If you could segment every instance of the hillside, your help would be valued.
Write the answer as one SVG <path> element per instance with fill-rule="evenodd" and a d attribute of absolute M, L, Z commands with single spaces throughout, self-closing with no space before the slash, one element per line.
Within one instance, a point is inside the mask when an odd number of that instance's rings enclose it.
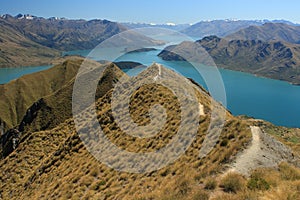
<path fill-rule="evenodd" d="M 37 131 L 55 128 L 59 124 L 72 117 L 72 98 L 75 75 L 70 81 L 61 88 L 53 93 L 40 99 L 36 102 L 28 109 L 21 122 L 17 130 L 24 132 L 33 131 Z M 115 64 L 111 64 L 106 70 L 103 75 L 103 78 L 99 80 L 97 93 L 95 95 L 95 99 L 98 99 L 105 95 L 109 90 L 113 88 L 114 84 L 122 77 L 126 77 L 126 74 L 119 69 Z M 101 66 L 101 64 L 92 62 L 95 65 Z"/>
<path fill-rule="evenodd" d="M 88 21 L 84 20 L 73 20 L 54 18 L 45 19 L 45 18 L 28 15 L 19 15 L 15 17 L 8 15 L 4 15 L 0 17 L 0 67 L 8 67 L 29 66 L 46 65 L 54 63 L 55 59 L 60 57 L 63 51 L 81 50 L 92 49 L 102 42 L 106 39 L 112 36 L 127 30 L 125 27 L 115 22 L 111 22 L 107 20 L 99 20 L 97 19 Z M 127 42 L 137 41 L 138 42 L 143 42 L 143 44 L 156 45 L 163 44 L 163 41 L 157 41 L 133 31 L 128 31 L 126 35 Z"/>
<path fill-rule="evenodd" d="M 227 35 L 226 39 L 231 40 L 260 40 L 265 42 L 274 41 L 279 41 L 296 44 L 300 44 L 300 26 L 294 26 L 283 23 L 266 23 L 261 26 L 251 26 L 240 30 L 232 34 L 228 35 Z"/>
<path fill-rule="evenodd" d="M 2 104 L 9 103 L 11 108 L 7 105 L 2 108 L 1 118 L 2 132 L 1 142 L 3 146 L 0 151 L 5 158 L 12 150 L 12 141 L 21 137 L 20 133 L 33 132 L 55 128 L 59 124 L 72 117 L 72 96 L 75 77 L 83 59 L 79 59 L 75 60 L 72 58 L 56 66 L 51 70 L 44 71 L 38 74 L 23 76 L 17 83 L 4 85 L 6 89 L 5 97 L 2 101 Z M 99 80 L 99 88 L 96 93 L 95 98 L 97 99 L 106 94 L 106 92 L 110 90 L 120 77 L 126 77 L 126 74 L 121 71 L 114 63 L 104 71 L 103 78 Z M 32 88 L 35 88 L 37 83 L 35 77 L 38 76 L 41 78 L 47 75 L 51 76 L 55 74 L 55 80 L 51 79 L 47 79 L 42 82 L 47 85 L 50 82 L 65 79 L 66 73 L 56 73 L 61 72 L 66 68 L 67 68 L 68 77 L 65 81 L 58 84 L 51 91 L 44 87 L 42 91 L 36 92 L 31 96 L 27 97 L 25 94 L 33 93 Z M 125 69 L 141 65 L 140 63 L 128 62 L 115 63 Z M 24 95 L 15 95 L 14 88 L 18 88 Z M 90 64 L 94 66 L 102 66 L 99 62 L 90 61 Z M 18 104 L 14 105 L 13 98 L 19 98 Z M 8 122 L 13 122 L 12 125 L 8 124 L 4 119 L 9 116 Z M 19 82 L 26 82 L 27 86 L 25 87 Z M 36 81 L 29 82 L 30 79 L 35 79 Z M 11 131 L 7 131 L 8 129 L 14 127 Z M 39 100 L 34 100 L 36 96 Z M 16 110 L 13 114 L 10 112 Z"/>
<path fill-rule="evenodd" d="M 182 55 L 186 55 L 186 59 L 192 56 L 191 52 L 195 52 L 195 48 L 198 49 L 204 48 L 213 59 L 217 66 L 223 68 L 246 72 L 265 77 L 287 81 L 294 84 L 300 84 L 300 75 L 299 71 L 300 63 L 300 46 L 295 44 L 285 43 L 287 42 L 273 41 L 267 42 L 259 40 L 227 40 L 214 36 L 210 36 L 197 41 L 194 43 L 188 42 L 184 42 L 176 46 L 172 46 L 168 47 L 159 54 L 159 56 L 166 60 L 186 60 L 177 56 L 176 53 Z"/>
<path fill-rule="evenodd" d="M 84 20 L 53 19 L 47 19 L 39 17 L 34 17 L 30 19 L 18 16 L 14 17 L 7 15 L 3 18 L 1 20 L 7 23 L 7 26 L 13 26 L 17 30 L 25 37 L 32 41 L 41 45 L 47 47 L 63 51 L 79 50 L 92 49 L 101 42 L 106 39 L 114 35 L 126 30 L 126 28 L 121 25 L 117 23 L 104 20 L 92 20 L 88 21 Z"/>
<path fill-rule="evenodd" d="M 32 74 L 26 75 L 16 80 L 14 80 L 6 84 L 0 85 L 0 89 L 2 96 L 0 103 L 1 107 L 0 118 L 1 131 L 3 132 L 20 124 L 22 129 L 29 125 L 29 121 L 33 130 L 43 130 L 50 127 L 53 128 L 60 123 L 71 117 L 71 102 L 74 80 L 78 70 L 84 59 L 79 57 L 71 56 L 63 59 L 55 60 L 61 63 L 47 70 Z M 105 79 L 99 81 L 99 85 L 101 85 L 102 91 L 97 92 L 97 98 L 103 96 L 108 90 L 112 88 L 112 84 L 117 81 L 119 77 L 124 76 L 123 72 L 112 67 L 105 72 Z M 129 69 L 142 64 L 133 62 L 115 62 L 122 69 Z M 52 125 L 43 122 L 43 121 L 40 117 L 45 118 L 44 114 L 51 118 Z M 32 116 L 35 116 L 37 121 L 33 126 L 32 121 Z M 95 62 L 93 62 L 96 66 L 102 64 Z M 42 110 L 43 116 L 38 115 Z"/>
<path fill-rule="evenodd" d="M 18 144 L 12 153 L 0 161 L 0 169 L 2 173 L 0 184 L 0 198 L 5 199 L 148 199 L 210 199 L 245 199 L 263 197 L 273 199 L 282 199 L 287 195 L 296 200 L 300 195 L 296 189 L 299 185 L 300 175 L 299 169 L 290 164 L 280 163 L 281 159 L 276 160 L 279 164 L 279 171 L 275 168 L 263 168 L 256 171 L 249 171 L 250 177 L 242 174 L 224 173 L 232 167 L 238 155 L 251 146 L 251 126 L 258 126 L 265 132 L 279 133 L 286 136 L 295 130 L 287 130 L 258 120 L 234 117 L 211 98 L 207 92 L 187 79 L 160 65 L 154 64 L 137 76 L 132 78 L 125 77 L 125 85 L 144 83 L 148 80 L 155 80 L 167 78 L 170 84 L 180 84 L 189 92 L 195 92 L 195 99 L 190 99 L 190 95 L 177 96 L 168 88 L 155 82 L 142 85 L 130 96 L 130 114 L 135 123 L 141 126 L 150 124 L 150 109 L 156 104 L 162 105 L 166 110 L 166 120 L 164 126 L 151 138 L 134 137 L 126 133 L 119 127 L 113 114 L 111 102 L 114 90 L 109 90 L 97 98 L 95 104 L 96 108 L 97 120 L 107 138 L 121 149 L 134 153 L 154 152 L 168 145 L 176 136 L 183 121 L 189 122 L 196 117 L 196 136 L 183 154 L 179 158 L 165 167 L 156 171 L 143 173 L 131 173 L 115 170 L 98 161 L 92 156 L 90 146 L 85 144 L 97 142 L 98 134 L 94 132 L 95 126 L 86 126 L 89 121 L 92 107 L 87 107 L 86 112 L 78 113 L 77 126 L 88 134 L 79 136 L 76 131 L 74 121 L 69 119 L 52 129 L 37 132 L 24 130 Z M 102 67 L 108 67 L 103 80 L 103 86 L 111 87 L 110 82 L 123 73 L 113 64 L 103 64 Z M 60 93 L 69 94 L 68 82 L 59 91 L 48 98 L 57 100 L 57 104 L 62 103 L 67 106 L 68 98 Z M 225 123 L 219 138 L 207 132 L 221 126 L 218 115 L 212 114 L 214 108 L 217 114 L 225 113 Z M 110 161 L 110 165 L 116 167 L 123 163 L 131 162 L 129 157 L 117 157 L 111 152 L 107 157 Z M 208 140 L 216 143 L 213 149 L 208 155 L 199 157 L 200 149 L 206 145 L 202 142 L 207 135 Z M 291 144 L 281 136 L 273 136 L 282 139 L 284 144 L 292 147 L 295 156 L 299 154 L 296 143 Z M 47 117 L 41 109 L 38 115 L 46 118 L 34 118 L 44 120 L 52 123 L 52 119 Z M 182 97 L 191 106 L 183 107 L 179 102 Z M 177 140 L 186 144 L 188 133 Z M 114 106 L 118 109 L 123 109 L 125 103 L 121 102 Z M 286 152 L 287 158 L 281 161 L 292 162 L 288 157 L 292 153 Z M 195 127 L 185 127 L 186 134 Z M 120 98 L 124 100 L 129 93 L 123 93 Z M 98 151 L 107 147 L 95 145 Z M 275 140 L 272 136 L 268 136 L 269 140 L 268 144 Z M 60 106 L 54 105 L 53 110 L 60 110 Z M 233 180 L 233 186 L 229 184 L 227 180 Z M 174 152 L 181 150 L 179 146 L 173 146 L 178 148 Z M 160 159 L 169 158 L 169 154 Z M 271 167 L 266 164 L 259 167 Z M 145 169 L 152 167 L 145 164 Z M 260 178 L 258 184 L 256 177 Z M 284 194 L 279 193 L 284 189 Z M 144 163 L 135 163 L 139 165 Z"/>
<path fill-rule="evenodd" d="M 43 65 L 47 65 L 51 63 L 53 59 L 60 55 L 59 51 L 46 47 L 34 42 L 26 37 L 23 33 L 19 31 L 17 27 L 6 21 L 0 18 L 0 66 L 1 68 L 5 67 L 20 66 Z"/>
<path fill-rule="evenodd" d="M 188 27 L 185 29 L 181 30 L 181 32 L 189 36 L 194 37 L 201 39 L 206 36 L 215 35 L 219 37 L 229 37 L 232 39 L 239 39 L 243 40 L 248 39 L 252 40 L 253 39 L 263 40 L 270 39 L 284 39 L 284 41 L 291 39 L 294 43 L 298 41 L 293 41 L 293 37 L 299 34 L 299 28 L 298 24 L 294 24 L 291 22 L 283 20 L 271 20 L 273 21 L 265 20 L 213 20 L 211 21 L 201 21 Z M 276 34 L 276 38 L 272 38 L 275 36 Z"/>
<path fill-rule="evenodd" d="M 77 58 L 79 59 L 68 60 L 47 70 L 23 76 L 20 78 L 3 85 L 0 85 L 1 96 L 0 103 L 0 121 L 3 126 L 4 123 L 4 130 L 14 127 L 20 123 L 27 110 L 33 103 L 37 101 L 41 98 L 45 96 L 49 95 L 59 90 L 65 85 L 69 83 L 76 75 L 81 63 L 84 60 L 81 58 Z"/>

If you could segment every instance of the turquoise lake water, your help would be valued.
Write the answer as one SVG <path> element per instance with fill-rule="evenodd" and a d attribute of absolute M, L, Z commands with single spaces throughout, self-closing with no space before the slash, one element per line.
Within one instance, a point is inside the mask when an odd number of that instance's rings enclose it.
<path fill-rule="evenodd" d="M 21 76 L 44 70 L 48 69 L 52 66 L 48 65 L 50 66 L 45 66 L 27 67 L 9 68 L 0 68 L 0 84 L 3 84 L 20 77 Z"/>
<path fill-rule="evenodd" d="M 286 82 L 265 78 L 257 77 L 250 74 L 228 70 L 219 69 L 221 75 L 224 83 L 227 100 L 227 108 L 235 115 L 245 115 L 269 121 L 277 125 L 281 125 L 291 127 L 300 127 L 300 86 L 292 85 Z M 158 51 L 143 52 L 126 54 L 116 60 L 121 61 L 134 61 L 139 62 L 145 65 L 150 65 L 154 62 L 162 64 L 177 71 L 183 75 L 192 78 L 205 87 L 206 87 L 205 83 L 202 78 L 191 65 L 183 62 L 173 62 L 165 61 L 156 56 L 161 51 L 157 50 Z M 0 83 L 4 83 L 19 76 L 48 68 L 50 66 L 45 66 L 43 67 L 20 68 L 8 69 L 0 69 Z M 89 55 L 89 51 L 74 51 L 67 54 L 77 54 L 85 56 Z M 91 57 L 94 59 L 100 59 L 96 57 Z"/>

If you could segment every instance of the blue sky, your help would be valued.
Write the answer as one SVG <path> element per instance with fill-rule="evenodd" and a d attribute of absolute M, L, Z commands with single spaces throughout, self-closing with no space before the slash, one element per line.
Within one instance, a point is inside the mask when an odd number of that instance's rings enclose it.
<path fill-rule="evenodd" d="M 223 19 L 284 19 L 300 23 L 300 0 L 294 0 L 219 0 L 132 0 L 46 0 L 0 0 L 0 14 L 8 13 L 14 15 L 21 13 L 28 13 L 39 16 L 48 17 L 55 16 L 59 17 L 91 19 L 96 18 L 122 22 L 133 22 L 162 23 L 170 22 L 177 23 L 194 23 L 202 20 Z"/>

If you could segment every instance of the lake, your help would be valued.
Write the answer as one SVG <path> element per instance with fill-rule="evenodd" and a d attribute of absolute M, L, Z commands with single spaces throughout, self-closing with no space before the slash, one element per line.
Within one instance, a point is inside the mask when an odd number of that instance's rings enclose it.
<path fill-rule="evenodd" d="M 24 75 L 29 74 L 40 71 L 48 69 L 53 66 L 50 65 L 48 66 L 42 66 L 30 67 L 26 67 L 8 68 L 0 68 L 0 84 L 3 84 L 15 79 L 16 79 Z"/>
<path fill-rule="evenodd" d="M 224 83 L 227 99 L 227 108 L 235 115 L 245 115 L 269 121 L 277 125 L 292 127 L 300 127 L 300 106 L 297 105 L 300 101 L 300 86 L 292 85 L 286 82 L 265 78 L 257 77 L 253 75 L 245 73 L 222 69 L 219 69 L 221 75 Z M 155 51 L 132 53 L 123 55 L 123 56 L 117 59 L 117 61 L 132 61 L 139 62 L 145 65 L 150 65 L 154 62 L 157 62 L 175 70 L 185 76 L 193 79 L 200 84 L 206 87 L 205 83 L 192 66 L 182 62 L 175 62 L 165 61 L 156 56 L 161 50 L 153 50 Z M 0 69 L 0 83 L 5 83 L 22 75 L 49 68 L 49 66 L 43 67 L 18 68 L 4 69 Z M 86 57 L 90 51 L 86 50 L 87 51 L 78 51 L 68 52 L 68 54 L 78 54 Z M 101 59 L 96 57 L 91 57 L 94 59 Z"/>

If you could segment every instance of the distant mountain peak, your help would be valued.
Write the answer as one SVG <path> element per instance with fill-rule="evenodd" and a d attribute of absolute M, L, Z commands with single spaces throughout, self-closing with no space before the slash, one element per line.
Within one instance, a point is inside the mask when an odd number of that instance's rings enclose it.
<path fill-rule="evenodd" d="M 25 19 L 30 20 L 35 19 L 38 17 L 28 14 L 19 14 L 15 16 L 15 18 L 20 19 Z"/>
<path fill-rule="evenodd" d="M 14 17 L 8 14 L 4 14 L 0 16 L 2 17 L 1 18 L 5 19 L 9 18 L 13 18 Z"/>

